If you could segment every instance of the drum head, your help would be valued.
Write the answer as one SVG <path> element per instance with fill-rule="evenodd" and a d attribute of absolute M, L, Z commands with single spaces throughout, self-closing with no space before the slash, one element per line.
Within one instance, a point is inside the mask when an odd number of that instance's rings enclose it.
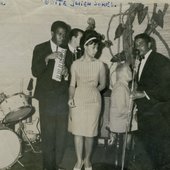
<path fill-rule="evenodd" d="M 10 130 L 6 129 L 1 129 L 0 132 L 0 169 L 11 167 L 18 159 L 21 149 L 20 141 L 16 134 Z"/>
<path fill-rule="evenodd" d="M 31 106 L 26 106 L 28 107 L 22 107 L 20 108 L 16 111 L 11 112 L 7 114 L 3 121 L 3 123 L 7 123 L 14 122 L 21 120 L 28 116 L 31 112 L 32 108 Z"/>

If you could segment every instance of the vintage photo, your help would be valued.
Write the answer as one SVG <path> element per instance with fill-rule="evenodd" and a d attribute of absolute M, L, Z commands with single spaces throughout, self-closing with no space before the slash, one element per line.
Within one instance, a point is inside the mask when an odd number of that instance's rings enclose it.
<path fill-rule="evenodd" d="M 89 0 L 0 0 L 0 92 L 0 170 L 8 170 L 99 170 L 170 170 L 170 21 L 170 5 L 168 1 L 140 1 Z"/>

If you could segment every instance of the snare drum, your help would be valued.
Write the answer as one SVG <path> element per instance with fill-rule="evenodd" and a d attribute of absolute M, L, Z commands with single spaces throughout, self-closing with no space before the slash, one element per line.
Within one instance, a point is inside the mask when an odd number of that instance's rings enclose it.
<path fill-rule="evenodd" d="M 17 93 L 15 94 L 4 99 L 4 100 L 1 104 L 1 109 L 4 115 L 3 123 L 8 123 L 16 121 L 21 120 L 24 118 L 31 112 L 32 108 L 28 103 L 27 98 L 26 100 L 26 95 L 22 93 Z"/>
<path fill-rule="evenodd" d="M 2 127 L 1 125 L 0 130 L 0 169 L 4 169 L 12 167 L 14 165 L 17 160 L 18 162 L 19 157 L 21 154 L 21 144 L 20 140 L 16 134 L 13 131 L 6 127 Z"/>

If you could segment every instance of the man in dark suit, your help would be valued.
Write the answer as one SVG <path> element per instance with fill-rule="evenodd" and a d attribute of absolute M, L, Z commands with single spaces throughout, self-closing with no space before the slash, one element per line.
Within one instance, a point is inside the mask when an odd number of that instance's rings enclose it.
<path fill-rule="evenodd" d="M 39 101 L 40 122 L 41 126 L 42 147 L 43 157 L 43 170 L 56 170 L 63 169 L 59 167 L 63 157 L 65 145 L 65 141 L 67 129 L 67 125 L 68 105 L 67 106 L 68 98 L 68 92 L 69 82 L 64 78 L 68 75 L 66 66 L 62 67 L 61 79 L 60 81 L 53 78 L 54 70 L 56 59 L 61 59 L 65 56 L 62 53 L 55 50 L 61 47 L 67 49 L 67 34 L 70 30 L 70 27 L 65 22 L 57 21 L 52 24 L 51 29 L 51 34 L 52 38 L 48 41 L 35 46 L 33 53 L 32 66 L 32 73 L 37 79 L 34 97 Z"/>
<path fill-rule="evenodd" d="M 69 34 L 68 51 L 67 49 L 66 65 L 68 69 L 69 75 L 69 83 L 70 81 L 71 76 L 70 69 L 70 68 L 73 62 L 74 61 L 79 58 L 81 57 L 81 50 L 79 48 L 80 44 L 80 40 L 84 32 L 84 31 L 78 28 L 75 28 L 71 30 Z"/>
<path fill-rule="evenodd" d="M 137 83 L 138 84 L 137 91 L 141 91 L 141 93 L 137 93 L 137 95 L 144 95 L 143 98 L 136 99 L 136 102 L 138 110 L 137 114 L 138 118 L 139 132 L 141 139 L 152 161 L 154 168 L 158 170 L 165 168 L 169 164 L 170 166 L 170 60 L 161 54 L 156 52 L 152 48 L 152 42 L 151 37 L 145 33 L 141 33 L 135 37 L 135 48 L 139 51 L 139 55 L 144 57 L 141 62 L 139 66 L 138 72 Z"/>

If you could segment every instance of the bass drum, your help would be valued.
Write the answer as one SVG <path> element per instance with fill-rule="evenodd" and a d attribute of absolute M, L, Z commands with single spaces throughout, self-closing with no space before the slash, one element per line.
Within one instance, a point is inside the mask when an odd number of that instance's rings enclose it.
<path fill-rule="evenodd" d="M 21 154 L 21 144 L 20 140 L 16 134 L 13 131 L 6 127 L 2 127 L 1 125 L 0 130 L 0 169 L 4 169 L 12 167 L 14 165 L 17 160 L 18 162 L 19 157 Z"/>

